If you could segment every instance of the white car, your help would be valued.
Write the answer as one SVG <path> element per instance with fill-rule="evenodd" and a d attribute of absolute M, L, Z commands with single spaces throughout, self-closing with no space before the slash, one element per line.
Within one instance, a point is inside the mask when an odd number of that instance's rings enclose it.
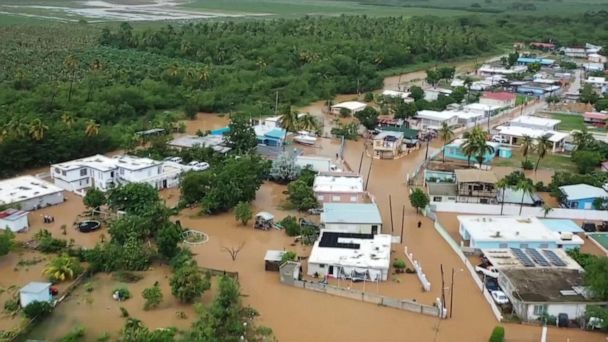
<path fill-rule="evenodd" d="M 197 162 L 196 164 L 192 165 L 190 165 L 191 163 L 188 165 L 192 167 L 192 170 L 196 171 L 200 171 L 207 170 L 210 166 L 208 163 L 204 162 Z"/>
<path fill-rule="evenodd" d="M 495 268 L 491 266 L 486 268 L 480 266 L 476 266 L 475 268 L 476 272 L 484 274 L 487 276 L 494 278 L 498 278 L 499 274 L 497 270 Z"/>
<path fill-rule="evenodd" d="M 508 142 L 507 138 L 500 135 L 494 135 L 491 140 L 493 141 L 491 142 L 504 143 L 508 143 Z"/>
<path fill-rule="evenodd" d="M 182 163 L 182 158 L 178 157 L 168 157 L 164 159 L 164 161 L 168 161 L 180 164 Z"/>
<path fill-rule="evenodd" d="M 505 304 L 509 303 L 509 299 L 508 298 L 505 294 L 504 292 L 497 290 L 495 291 L 491 291 L 491 295 L 494 301 L 498 304 Z"/>

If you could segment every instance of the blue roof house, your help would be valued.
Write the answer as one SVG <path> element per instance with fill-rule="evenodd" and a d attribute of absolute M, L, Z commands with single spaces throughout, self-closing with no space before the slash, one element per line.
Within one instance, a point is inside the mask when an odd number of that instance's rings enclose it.
<path fill-rule="evenodd" d="M 593 203 L 596 198 L 608 198 L 608 193 L 604 189 L 585 184 L 577 184 L 575 185 L 560 186 L 559 188 L 563 195 L 561 201 L 565 207 L 575 209 L 593 209 Z"/>
<path fill-rule="evenodd" d="M 523 65 L 535 64 L 539 64 L 542 66 L 550 66 L 554 64 L 555 64 L 555 60 L 551 59 L 540 58 L 534 57 L 519 57 L 516 64 Z"/>
<path fill-rule="evenodd" d="M 462 150 L 462 146 L 466 143 L 466 139 L 457 139 L 445 146 L 445 157 L 449 159 L 463 160 L 467 161 L 469 157 L 465 155 Z M 494 150 L 494 153 L 486 152 L 484 155 L 483 164 L 490 164 L 498 152 L 500 144 L 492 142 L 487 142 L 487 145 L 492 146 Z M 471 163 L 477 163 L 475 156 L 471 156 Z"/>
<path fill-rule="evenodd" d="M 381 233 L 382 221 L 381 215 L 377 205 L 374 203 L 323 203 L 323 212 L 321 212 L 320 221 L 324 226 L 324 230 L 338 232 L 364 234 L 376 234 Z"/>

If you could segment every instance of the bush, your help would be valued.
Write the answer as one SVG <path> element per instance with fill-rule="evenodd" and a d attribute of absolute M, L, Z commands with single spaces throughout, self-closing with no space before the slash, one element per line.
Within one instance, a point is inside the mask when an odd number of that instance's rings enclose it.
<path fill-rule="evenodd" d="M 142 296 L 145 300 L 144 306 L 144 310 L 148 310 L 157 307 L 162 301 L 163 297 L 162 292 L 159 286 L 158 282 L 156 282 L 153 287 L 144 289 L 142 293 Z"/>
<path fill-rule="evenodd" d="M 395 259 L 393 262 L 393 267 L 396 269 L 397 273 L 401 273 L 406 268 L 406 264 L 404 260 L 400 259 Z"/>
<path fill-rule="evenodd" d="M 286 251 L 283 255 L 281 259 L 281 263 L 283 263 L 289 261 L 296 261 L 297 257 L 297 255 L 295 252 L 291 251 Z"/>
<path fill-rule="evenodd" d="M 8 299 L 4 304 L 4 308 L 5 312 L 10 313 L 11 313 L 15 312 L 19 310 L 19 303 L 17 299 Z"/>
<path fill-rule="evenodd" d="M 594 151 L 586 151 L 578 151 L 574 152 L 572 156 L 572 160 L 577 166 L 579 173 L 584 174 L 590 173 L 595 167 L 599 165 L 599 164 L 603 159 L 602 155 L 598 152 Z"/>
<path fill-rule="evenodd" d="M 34 235 L 34 239 L 39 243 L 37 249 L 44 253 L 59 253 L 67 247 L 67 241 L 53 238 L 51 234 L 48 230 L 44 229 Z"/>
<path fill-rule="evenodd" d="M 532 170 L 534 167 L 534 163 L 532 161 L 528 160 L 523 160 L 521 163 L 521 167 L 525 170 Z"/>
<path fill-rule="evenodd" d="M 44 317 L 50 314 L 53 310 L 53 306 L 49 302 L 43 301 L 34 301 L 26 306 L 23 310 L 26 317 L 32 319 L 38 317 Z"/>
<path fill-rule="evenodd" d="M 297 236 L 301 234 L 301 228 L 297 221 L 297 219 L 293 216 L 288 216 L 279 222 L 280 226 L 284 228 L 285 232 L 288 236 Z"/>
<path fill-rule="evenodd" d="M 365 92 L 364 98 L 364 102 L 370 102 L 374 101 L 374 94 L 371 92 L 367 92 L 366 94 Z"/>
<path fill-rule="evenodd" d="M 130 297 L 131 299 L 131 294 L 127 287 L 121 287 L 120 288 L 116 288 L 112 291 L 112 295 L 116 298 L 117 297 L 119 301 L 124 301 L 129 299 Z"/>
<path fill-rule="evenodd" d="M 504 327 L 500 326 L 496 326 L 492 332 L 492 333 L 490 337 L 489 342 L 500 342 L 504 341 L 504 337 L 505 333 Z"/>

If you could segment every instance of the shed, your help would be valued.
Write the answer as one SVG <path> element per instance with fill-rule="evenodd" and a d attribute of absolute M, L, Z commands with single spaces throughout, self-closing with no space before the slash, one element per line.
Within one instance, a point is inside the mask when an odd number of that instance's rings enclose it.
<path fill-rule="evenodd" d="M 340 114 L 340 110 L 344 109 L 348 110 L 351 114 L 364 110 L 367 106 L 367 104 L 361 102 L 355 101 L 349 101 L 345 102 L 339 103 L 330 107 L 333 114 Z"/>
<path fill-rule="evenodd" d="M 14 232 L 20 231 L 24 231 L 28 229 L 28 213 L 25 211 L 10 208 L 0 212 L 0 229 L 8 229 Z"/>
<path fill-rule="evenodd" d="M 568 208 L 577 209 L 592 209 L 594 200 L 597 198 L 604 198 L 608 197 L 608 193 L 604 189 L 586 184 L 577 184 L 575 185 L 560 186 L 559 188 L 563 195 L 562 203 Z"/>
<path fill-rule="evenodd" d="M 264 260 L 265 262 L 265 270 L 267 271 L 271 271 L 278 272 L 280 268 L 283 255 L 285 254 L 285 251 L 279 250 L 267 250 Z"/>
<path fill-rule="evenodd" d="M 41 301 L 52 302 L 52 296 L 50 291 L 51 283 L 45 282 L 31 282 L 24 287 L 20 289 L 20 303 L 22 307 L 25 307 L 31 303 L 37 301 Z"/>

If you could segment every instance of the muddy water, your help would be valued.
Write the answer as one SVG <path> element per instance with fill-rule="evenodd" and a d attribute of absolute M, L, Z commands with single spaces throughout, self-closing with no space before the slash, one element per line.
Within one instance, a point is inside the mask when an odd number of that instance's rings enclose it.
<path fill-rule="evenodd" d="M 112 340 L 117 340 L 118 333 L 124 325 L 126 319 L 121 316 L 120 307 L 124 307 L 129 313 L 131 317 L 139 319 L 147 326 L 152 329 L 161 328 L 172 326 L 182 329 L 188 328 L 196 315 L 192 305 L 185 305 L 180 303 L 172 296 L 169 281 L 171 270 L 166 266 L 162 266 L 140 273 L 144 278 L 135 283 L 122 283 L 114 279 L 108 274 L 98 274 L 87 281 L 93 289 L 90 293 L 86 291 L 86 285 L 82 285 L 73 292 L 71 296 L 58 306 L 51 316 L 40 324 L 28 335 L 28 339 L 51 340 L 56 340 L 77 326 L 84 326 L 86 330 L 86 341 L 92 341 L 105 332 L 111 333 Z M 147 311 L 143 310 L 144 301 L 141 295 L 143 289 L 153 286 L 158 280 L 163 296 L 163 301 L 157 308 Z M 131 294 L 131 298 L 123 302 L 117 302 L 112 297 L 113 290 L 119 287 L 127 287 Z M 202 303 L 207 304 L 211 302 L 216 292 L 215 285 L 203 294 Z M 186 315 L 186 319 L 178 318 L 178 312 L 182 312 Z"/>
<path fill-rule="evenodd" d="M 191 134 L 195 134 L 199 130 L 203 132 L 210 130 L 218 129 L 227 126 L 230 120 L 228 115 L 221 115 L 209 113 L 198 113 L 196 119 L 183 121 L 186 125 L 186 133 Z"/>

